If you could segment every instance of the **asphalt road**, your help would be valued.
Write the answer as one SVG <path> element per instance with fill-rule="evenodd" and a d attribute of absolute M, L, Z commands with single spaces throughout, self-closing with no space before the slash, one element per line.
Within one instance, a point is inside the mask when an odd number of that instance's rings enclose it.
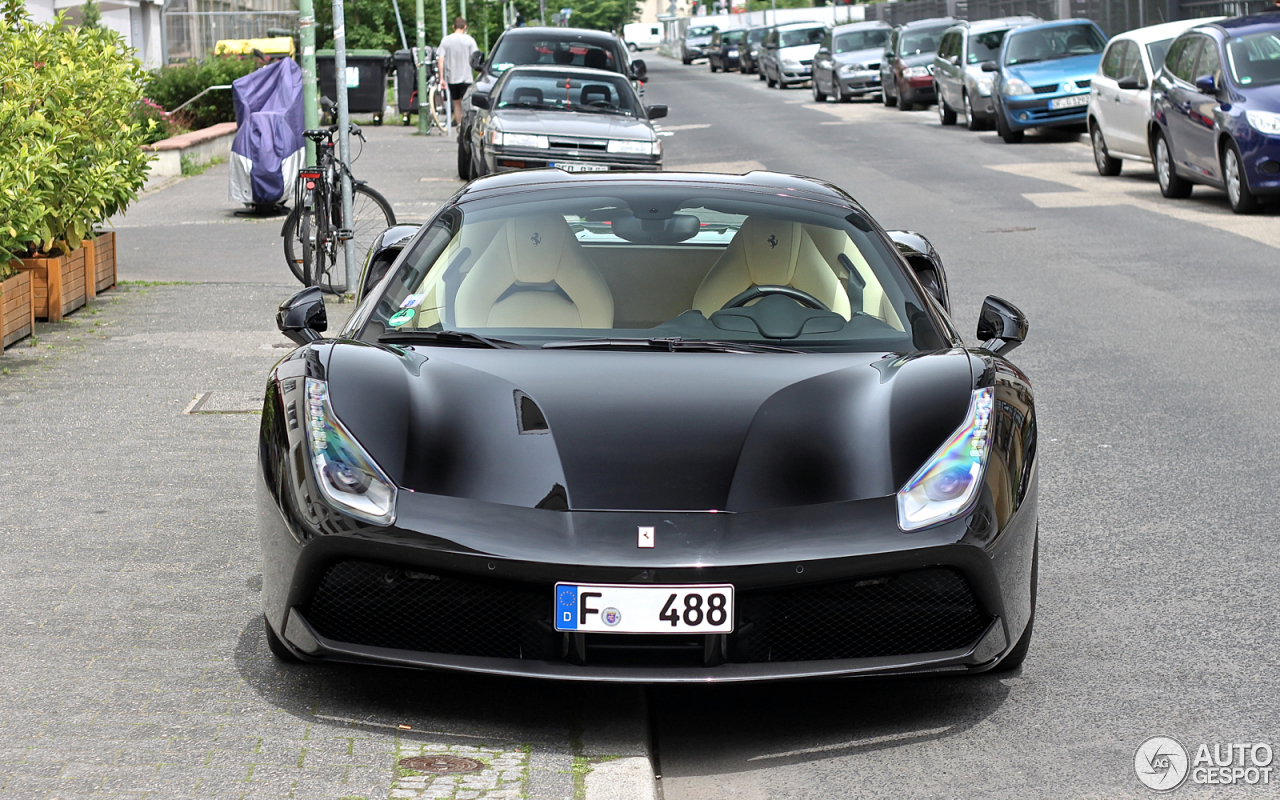
<path fill-rule="evenodd" d="M 1123 178 L 1098 178 L 1084 136 L 1029 136 L 1023 145 L 1007 146 L 994 134 L 942 128 L 935 111 L 904 112 L 874 103 L 815 104 L 808 89 L 770 90 L 753 76 L 721 74 L 650 55 L 646 103 L 669 103 L 666 169 L 764 168 L 824 178 L 848 191 L 886 226 L 916 230 L 931 238 L 947 265 L 957 325 L 972 332 L 982 299 L 988 292 L 1011 300 L 1030 316 L 1030 337 L 1012 359 L 1030 374 L 1038 394 L 1041 438 L 1041 573 L 1036 634 L 1024 669 L 1013 675 L 650 689 L 650 709 L 665 800 L 848 797 L 1143 797 L 1151 793 L 1134 779 L 1134 749 L 1152 734 L 1170 734 L 1192 749 L 1201 742 L 1275 742 L 1280 709 L 1278 671 L 1276 493 L 1277 343 L 1269 337 L 1280 310 L 1280 206 L 1251 219 L 1231 215 L 1224 194 L 1199 187 L 1187 202 L 1161 199 L 1149 166 L 1127 163 Z M 1238 797 L 1269 795 L 1273 788 L 1257 786 L 1217 790 Z M 1215 794 L 1214 787 L 1188 785 L 1180 791 L 1189 798 Z"/>

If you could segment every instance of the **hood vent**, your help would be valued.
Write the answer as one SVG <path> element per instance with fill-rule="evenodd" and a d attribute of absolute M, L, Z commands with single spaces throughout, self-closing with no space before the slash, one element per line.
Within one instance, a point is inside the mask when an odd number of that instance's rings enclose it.
<path fill-rule="evenodd" d="M 533 399 L 523 392 L 517 390 L 514 394 L 515 398 L 517 425 L 520 434 L 544 434 L 549 433 L 549 427 L 543 413 Z"/>

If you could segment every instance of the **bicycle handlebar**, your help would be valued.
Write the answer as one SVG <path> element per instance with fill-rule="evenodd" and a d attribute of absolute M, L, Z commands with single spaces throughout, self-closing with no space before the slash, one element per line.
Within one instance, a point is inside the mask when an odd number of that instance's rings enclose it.
<path fill-rule="evenodd" d="M 304 137 L 319 143 L 323 141 L 331 139 L 332 135 L 338 131 L 340 126 L 335 124 L 325 129 L 308 129 L 303 132 Z M 353 123 L 349 123 L 349 133 L 358 137 L 363 142 L 367 141 L 364 136 L 361 127 Z"/>

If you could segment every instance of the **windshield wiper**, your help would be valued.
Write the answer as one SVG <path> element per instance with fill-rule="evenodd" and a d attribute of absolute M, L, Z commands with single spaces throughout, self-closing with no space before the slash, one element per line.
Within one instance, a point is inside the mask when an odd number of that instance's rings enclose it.
<path fill-rule="evenodd" d="M 666 351 L 766 353 L 802 353 L 803 351 L 772 345 L 742 342 L 699 340 L 685 340 L 679 337 L 668 338 L 603 338 L 572 340 L 551 342 L 542 345 L 542 349 L 650 349 Z"/>
<path fill-rule="evenodd" d="M 524 345 L 499 339 L 490 338 L 467 332 L 444 330 L 438 331 L 414 329 L 398 330 L 385 333 L 378 338 L 379 343 L 398 344 L 421 344 L 425 343 L 444 346 L 489 348 L 494 349 L 525 349 Z"/>

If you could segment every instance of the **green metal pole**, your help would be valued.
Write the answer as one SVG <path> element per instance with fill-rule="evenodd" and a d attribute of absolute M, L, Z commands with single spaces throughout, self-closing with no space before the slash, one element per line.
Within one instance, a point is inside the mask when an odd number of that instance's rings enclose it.
<path fill-rule="evenodd" d="M 299 14 L 301 57 L 301 65 L 303 76 L 304 124 L 306 129 L 315 129 L 319 127 L 319 118 L 316 63 L 315 54 L 315 18 L 312 0 L 299 0 Z M 309 140 L 306 143 L 306 165 L 311 166 L 316 165 L 315 144 Z"/>
<path fill-rule="evenodd" d="M 429 131 L 428 102 L 427 87 L 426 40 L 424 0 L 415 0 L 417 57 L 418 113 L 418 131 L 423 135 L 427 135 Z"/>

